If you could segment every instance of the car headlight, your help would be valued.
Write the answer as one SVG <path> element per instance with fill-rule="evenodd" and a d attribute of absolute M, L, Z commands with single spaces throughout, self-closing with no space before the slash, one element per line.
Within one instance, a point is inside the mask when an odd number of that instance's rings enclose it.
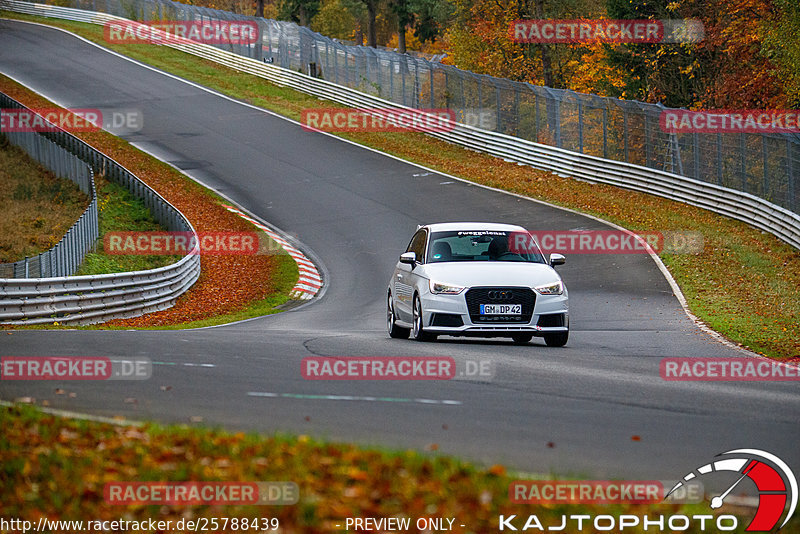
<path fill-rule="evenodd" d="M 429 282 L 430 292 L 434 294 L 458 294 L 465 289 L 464 287 L 447 284 L 430 280 Z"/>
<path fill-rule="evenodd" d="M 563 282 L 559 281 L 555 283 L 535 287 L 536 291 L 543 295 L 559 295 L 563 293 Z"/>

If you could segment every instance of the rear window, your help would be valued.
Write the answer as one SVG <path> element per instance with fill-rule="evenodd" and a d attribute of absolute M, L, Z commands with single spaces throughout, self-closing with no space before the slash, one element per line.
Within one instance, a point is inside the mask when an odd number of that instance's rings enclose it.
<path fill-rule="evenodd" d="M 469 261 L 494 261 L 515 262 L 546 263 L 544 256 L 532 235 L 527 232 L 494 231 L 486 230 L 462 230 L 452 231 L 432 232 L 429 243 L 427 259 L 427 263 Z"/>

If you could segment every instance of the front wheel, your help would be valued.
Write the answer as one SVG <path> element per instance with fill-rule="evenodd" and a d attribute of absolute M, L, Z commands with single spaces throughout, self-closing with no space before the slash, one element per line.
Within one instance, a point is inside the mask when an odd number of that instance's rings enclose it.
<path fill-rule="evenodd" d="M 387 311 L 387 326 L 388 332 L 391 338 L 407 339 L 410 333 L 410 329 L 401 327 L 396 324 L 396 320 L 391 293 L 388 294 Z"/>
<path fill-rule="evenodd" d="M 434 341 L 438 336 L 429 333 L 424 330 L 423 321 L 423 314 L 420 299 L 418 295 L 415 295 L 413 309 L 413 336 L 416 341 Z"/>
<path fill-rule="evenodd" d="M 567 344 L 569 335 L 569 331 L 565 332 L 562 332 L 544 335 L 544 340 L 547 346 L 554 347 L 561 347 Z"/>

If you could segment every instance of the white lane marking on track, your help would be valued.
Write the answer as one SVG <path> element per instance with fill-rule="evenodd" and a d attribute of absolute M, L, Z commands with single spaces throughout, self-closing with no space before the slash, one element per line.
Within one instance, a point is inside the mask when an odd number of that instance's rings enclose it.
<path fill-rule="evenodd" d="M 175 362 L 165 362 L 155 361 L 151 363 L 154 365 L 178 366 L 195 367 L 213 368 L 217 365 L 206 363 L 195 363 L 185 362 L 181 363 Z"/>
<path fill-rule="evenodd" d="M 417 398 L 412 399 L 408 398 L 383 397 L 365 396 L 333 395 L 303 394 L 265 392 L 248 392 L 247 396 L 271 398 L 285 398 L 315 400 L 352 401 L 379 402 L 412 403 L 435 405 L 462 405 L 462 402 L 455 400 L 444 400 Z"/>

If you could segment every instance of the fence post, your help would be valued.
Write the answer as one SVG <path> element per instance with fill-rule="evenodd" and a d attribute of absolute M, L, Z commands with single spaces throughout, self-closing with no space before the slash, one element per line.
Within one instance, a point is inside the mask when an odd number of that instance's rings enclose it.
<path fill-rule="evenodd" d="M 428 62 L 429 69 L 430 85 L 430 108 L 433 109 L 437 106 L 435 104 L 434 85 L 434 65 L 432 62 Z"/>
<path fill-rule="evenodd" d="M 716 156 L 717 178 L 718 185 L 723 185 L 723 175 L 722 152 L 722 136 L 721 132 L 717 132 L 716 141 Z M 699 171 L 695 174 L 695 179 L 700 179 L 699 168 L 699 152 L 697 156 L 698 162 L 697 166 Z M 699 137 L 698 136 L 697 132 L 694 133 L 695 137 Z M 698 145 L 696 142 L 696 146 Z"/>
<path fill-rule="evenodd" d="M 629 146 L 628 131 L 629 133 L 628 124 L 628 114 L 627 109 L 623 109 L 623 127 L 624 149 L 624 162 L 630 162 L 629 155 Z"/>
<path fill-rule="evenodd" d="M 501 105 L 500 88 L 495 84 L 496 106 L 496 124 L 495 131 L 506 133 L 504 128 L 501 127 L 502 116 L 501 113 Z"/>
<path fill-rule="evenodd" d="M 768 139 L 766 135 L 762 133 L 761 135 L 762 143 L 763 174 L 763 193 L 761 197 L 771 201 L 770 180 L 769 175 L 768 152 Z"/>
<path fill-rule="evenodd" d="M 746 159 L 745 154 L 746 146 L 745 135 L 746 135 L 743 131 L 740 135 L 740 156 L 741 178 L 741 190 L 746 192 L 747 180 Z"/>
<path fill-rule="evenodd" d="M 344 50 L 344 68 L 345 80 L 344 84 L 349 86 L 349 79 L 348 58 L 348 52 L 346 48 Z"/>
<path fill-rule="evenodd" d="M 792 144 L 787 135 L 786 142 L 786 150 L 787 172 L 788 177 L 787 182 L 788 191 L 787 192 L 787 209 L 795 212 L 795 192 L 793 160 L 792 148 Z"/>
<path fill-rule="evenodd" d="M 403 106 L 407 106 L 406 93 L 406 78 L 408 71 L 407 65 L 407 61 L 406 61 L 401 57 L 398 62 L 400 67 L 401 75 L 402 88 L 401 92 L 402 94 L 402 102 Z"/>
<path fill-rule="evenodd" d="M 583 105 L 580 97 L 577 98 L 578 108 L 578 136 L 579 152 L 583 154 Z"/>

